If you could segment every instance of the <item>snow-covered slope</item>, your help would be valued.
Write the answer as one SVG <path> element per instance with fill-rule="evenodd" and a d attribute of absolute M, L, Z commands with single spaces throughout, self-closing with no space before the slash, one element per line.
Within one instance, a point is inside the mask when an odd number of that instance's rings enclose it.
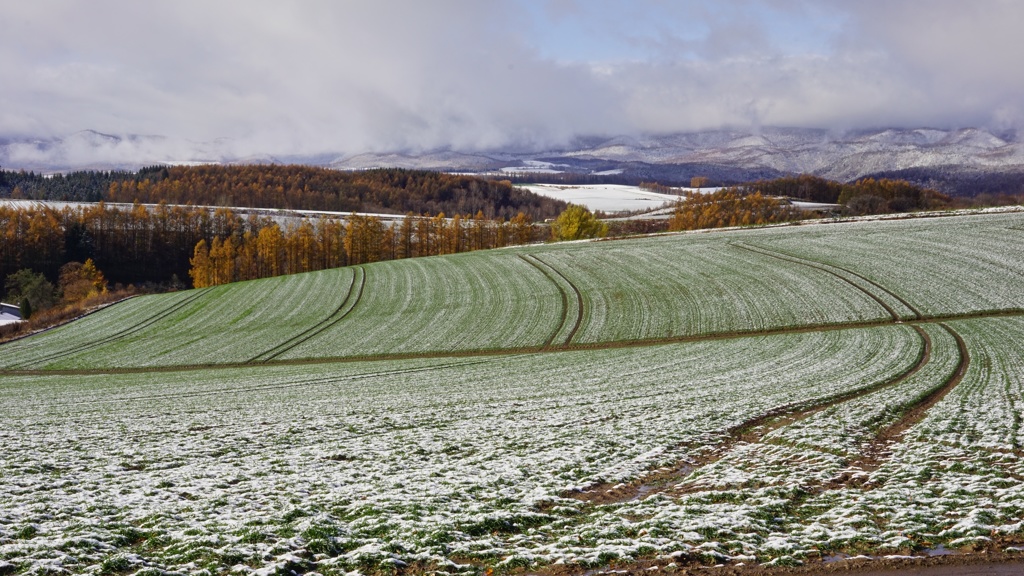
<path fill-rule="evenodd" d="M 6 168 L 54 171 L 87 168 L 131 168 L 158 163 L 259 163 L 292 162 L 355 170 L 382 167 L 396 167 L 470 172 L 544 172 L 559 171 L 592 175 L 614 175 L 624 181 L 644 178 L 682 181 L 694 174 L 724 181 L 749 179 L 804 172 L 846 182 L 863 176 L 913 170 L 924 171 L 924 177 L 941 180 L 965 175 L 1024 174 L 1024 147 L 1015 132 L 998 133 L 978 128 L 944 130 L 927 128 L 862 130 L 843 133 L 819 129 L 765 128 L 758 130 L 726 130 L 660 135 L 622 135 L 611 137 L 581 137 L 561 149 L 531 151 L 471 151 L 443 150 L 418 153 L 395 151 L 383 153 L 326 153 L 316 156 L 233 155 L 231 140 L 198 143 L 169 139 L 157 136 L 115 136 L 87 130 L 62 139 L 36 140 L 0 140 L 0 164 Z"/>

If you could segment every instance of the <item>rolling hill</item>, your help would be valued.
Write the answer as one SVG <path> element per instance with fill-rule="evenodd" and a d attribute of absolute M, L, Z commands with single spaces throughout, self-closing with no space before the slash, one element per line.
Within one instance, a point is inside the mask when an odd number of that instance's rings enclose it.
<path fill-rule="evenodd" d="M 727 129 L 688 133 L 582 136 L 560 146 L 539 149 L 499 150 L 398 150 L 378 152 L 332 152 L 302 157 L 241 156 L 233 153 L 230 140 L 201 143 L 176 141 L 158 136 L 112 135 L 87 130 L 60 138 L 0 141 L 0 166 L 45 172 L 91 169 L 135 169 L 154 164 L 303 164 L 349 171 L 388 167 L 469 173 L 561 175 L 607 182 L 636 184 L 641 181 L 658 181 L 665 184 L 686 185 L 693 176 L 709 177 L 713 184 L 732 184 L 795 174 L 810 174 L 845 182 L 867 177 L 900 178 L 953 195 L 973 196 L 983 192 L 1024 194 L 1020 178 L 1024 171 L 1024 148 L 1016 132 L 973 127 L 950 129 L 911 127 L 843 131 L 806 128 L 764 127 L 756 129 Z"/>
<path fill-rule="evenodd" d="M 52 571 L 153 574 L 172 572 L 306 573 L 579 573 L 611 566 L 669 570 L 711 564 L 800 564 L 867 554 L 921 556 L 948 549 L 1010 553 L 1024 542 L 1024 478 L 1021 419 L 1024 408 L 1024 252 L 1024 212 L 990 212 L 945 217 L 800 225 L 530 246 L 372 264 L 131 299 L 50 331 L 0 346 L 0 442 L 0 573 Z"/>

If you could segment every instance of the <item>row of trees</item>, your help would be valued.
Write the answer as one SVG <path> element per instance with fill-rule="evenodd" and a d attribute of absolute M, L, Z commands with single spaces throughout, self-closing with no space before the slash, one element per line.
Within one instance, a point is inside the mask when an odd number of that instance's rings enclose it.
<path fill-rule="evenodd" d="M 62 174 L 43 175 L 32 172 L 0 170 L 0 197 L 10 197 L 31 199 L 88 202 L 97 202 L 104 199 L 104 195 L 112 183 L 144 177 L 144 172 L 136 173 L 125 171 L 78 171 Z"/>
<path fill-rule="evenodd" d="M 789 204 L 764 195 L 759 192 L 750 193 L 739 188 L 729 188 L 706 194 L 696 193 L 688 194 L 677 206 L 673 215 L 669 222 L 669 230 L 677 231 L 736 226 L 759 225 L 797 220 L 805 217 L 803 213 Z"/>
<path fill-rule="evenodd" d="M 475 214 L 480 211 L 488 218 L 512 218 L 521 211 L 536 220 L 556 217 L 565 207 L 565 203 L 515 187 L 507 180 L 496 181 L 465 175 L 397 169 L 383 169 L 355 172 L 348 172 L 298 165 L 211 166 L 150 167 L 135 174 L 124 172 L 80 172 L 50 177 L 21 172 L 0 172 L 0 197 L 71 201 L 186 204 L 210 206 L 297 209 L 344 212 L 400 214 Z"/>
<path fill-rule="evenodd" d="M 473 217 L 455 216 L 449 219 L 442 214 L 432 217 L 408 215 L 399 223 L 389 224 L 374 216 L 352 214 L 343 220 L 331 218 L 306 219 L 297 224 L 284 227 L 271 223 L 257 231 L 247 230 L 197 243 L 190 261 L 189 275 L 195 288 L 238 281 L 319 270 L 343 266 L 397 259 L 455 253 L 528 243 L 539 239 L 542 229 L 534 225 L 525 214 L 520 213 L 510 220 L 486 218 L 481 211 Z"/>
<path fill-rule="evenodd" d="M 243 217 L 226 208 L 213 209 L 160 205 L 150 209 L 137 203 L 129 209 L 99 203 L 88 207 L 56 209 L 41 206 L 17 208 L 0 205 L 0 281 L 22 269 L 31 269 L 56 283 L 64 263 L 92 260 L 113 283 L 180 285 L 194 267 L 191 262 L 204 245 L 212 260 L 223 259 L 226 252 L 236 263 L 230 274 L 214 282 L 201 273 L 201 285 L 401 258 L 452 253 L 544 240 L 546 231 L 522 212 L 507 220 L 499 217 L 487 218 L 482 211 L 473 216 L 416 216 L 412 214 L 393 224 L 376 217 L 354 214 L 343 219 L 329 218 L 292 219 L 280 222 L 254 215 Z"/>
<path fill-rule="evenodd" d="M 61 266 L 69 262 L 84 262 L 90 258 L 105 273 L 111 282 L 126 284 L 173 284 L 176 278 L 186 278 L 189 260 L 196 242 L 232 234 L 241 229 L 259 229 L 267 224 L 258 218 L 243 219 L 226 209 L 211 210 L 161 205 L 151 209 L 136 204 L 131 210 L 99 203 L 85 208 L 15 207 L 0 205 L 0 281 L 18 270 L 29 268 L 56 282 Z"/>
<path fill-rule="evenodd" d="M 940 209 L 951 205 L 952 198 L 936 191 L 901 180 L 865 178 L 852 183 L 841 183 L 810 175 L 802 175 L 752 183 L 741 187 L 748 192 L 758 192 L 770 196 L 786 197 L 813 202 L 839 204 L 844 205 L 846 212 L 855 215 L 935 209 Z"/>

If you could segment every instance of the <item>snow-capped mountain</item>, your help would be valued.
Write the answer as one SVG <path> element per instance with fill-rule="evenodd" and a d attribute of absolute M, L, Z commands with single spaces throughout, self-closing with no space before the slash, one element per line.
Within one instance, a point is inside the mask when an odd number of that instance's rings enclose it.
<path fill-rule="evenodd" d="M 667 183 L 684 183 L 692 176 L 703 176 L 725 183 L 804 172 L 844 182 L 867 176 L 903 177 L 953 192 L 968 193 L 979 191 L 978 182 L 996 180 L 999 190 L 1015 183 L 1018 189 L 1024 188 L 1024 148 L 1015 131 L 1000 133 L 977 128 L 949 130 L 931 129 L 887 129 L 840 132 L 817 129 L 765 128 L 758 130 L 722 130 L 679 134 L 600 137 L 582 137 L 558 149 L 531 151 L 439 151 L 342 154 L 328 151 L 317 156 L 234 155 L 230 140 L 200 143 L 168 139 L 160 136 L 117 136 L 87 130 L 64 138 L 40 140 L 0 140 L 0 167 L 52 172 L 79 169 L 131 169 L 158 163 L 301 163 L 351 170 L 385 167 L 398 167 L 482 173 L 544 173 L 563 172 L 625 181 L 651 179 Z"/>

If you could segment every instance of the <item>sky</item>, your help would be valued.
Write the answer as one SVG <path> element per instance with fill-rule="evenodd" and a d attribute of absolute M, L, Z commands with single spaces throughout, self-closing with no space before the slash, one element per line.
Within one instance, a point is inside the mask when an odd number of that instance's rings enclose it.
<path fill-rule="evenodd" d="M 0 0 L 4 32 L 0 37 L 0 138 L 48 138 L 89 130 L 118 135 L 158 135 L 186 147 L 198 142 L 240 155 L 383 152 L 388 151 L 539 149 L 561 146 L 582 135 L 629 135 L 770 126 L 826 128 L 836 130 L 888 127 L 1012 129 L 1024 122 L 1024 78 L 1018 61 L 1024 53 L 1024 2 L 1017 0 L 607 0 L 150 0 Z"/>

